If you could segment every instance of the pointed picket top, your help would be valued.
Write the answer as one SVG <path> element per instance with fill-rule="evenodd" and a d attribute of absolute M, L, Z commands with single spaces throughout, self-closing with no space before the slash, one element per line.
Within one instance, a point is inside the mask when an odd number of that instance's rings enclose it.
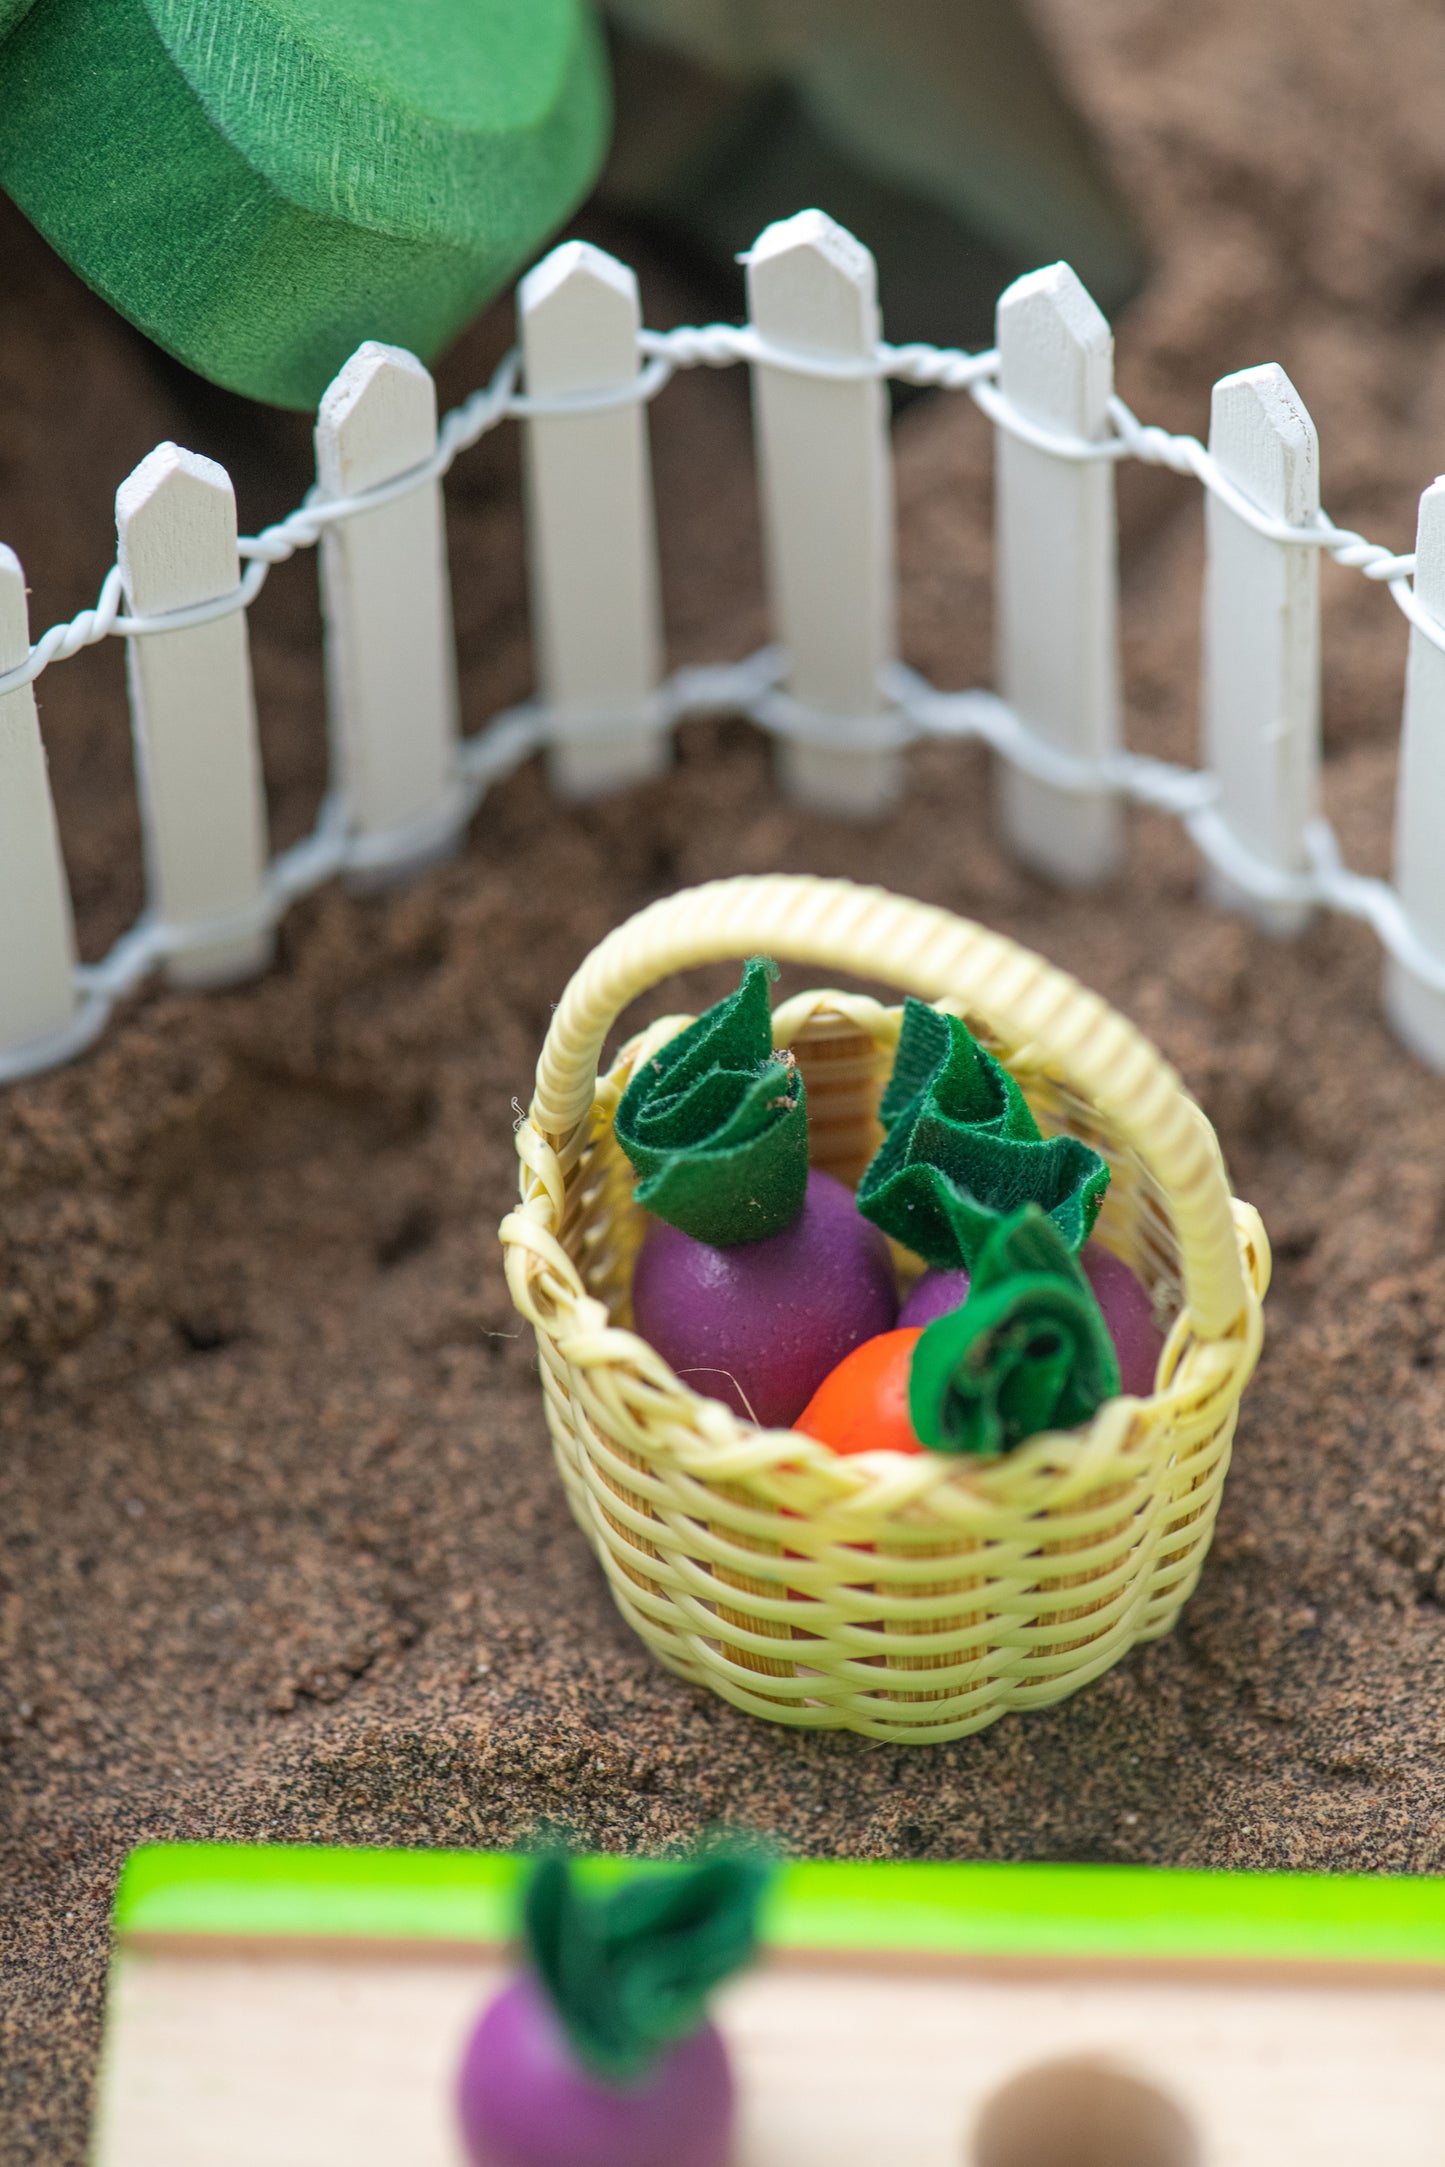
<path fill-rule="evenodd" d="M 637 278 L 632 269 L 588 242 L 570 241 L 559 246 L 525 276 L 518 287 L 518 308 L 524 343 L 528 390 L 541 394 L 609 385 L 636 373 L 639 365 L 637 338 L 642 319 Z"/>
<path fill-rule="evenodd" d="M 876 265 L 871 252 L 843 227 L 819 210 L 809 209 L 768 226 L 744 256 L 754 321 L 776 339 L 836 355 L 870 355 L 880 335 Z"/>
<path fill-rule="evenodd" d="M 998 304 L 996 337 L 1010 402 L 1034 419 L 1091 439 L 1104 433 L 1112 385 L 1113 335 L 1109 322 L 1070 266 L 1063 261 L 1020 277 L 1005 291 Z"/>
<path fill-rule="evenodd" d="M 406 349 L 368 340 L 353 354 L 327 388 L 317 412 L 316 445 L 318 476 L 323 490 L 330 495 L 349 496 L 425 462 L 436 446 L 437 402 L 434 381 L 422 363 Z"/>
<path fill-rule="evenodd" d="M 1214 385 L 1211 410 L 1210 449 L 1231 480 L 1262 510 L 1295 525 L 1308 523 L 1317 513 L 1320 505 L 1318 437 L 1314 422 L 1284 369 L 1274 362 L 1229 374 Z"/>
<path fill-rule="evenodd" d="M 590 282 L 628 299 L 637 293 L 637 279 L 631 268 L 593 244 L 579 240 L 571 240 L 558 245 L 523 277 L 518 286 L 518 302 L 524 316 L 555 303 L 557 298 Z"/>
<path fill-rule="evenodd" d="M 224 467 L 207 458 L 166 441 L 154 449 L 121 485 L 115 497 L 120 567 L 126 594 L 137 613 L 178 609 L 230 592 L 238 584 L 237 521 L 233 487 Z"/>

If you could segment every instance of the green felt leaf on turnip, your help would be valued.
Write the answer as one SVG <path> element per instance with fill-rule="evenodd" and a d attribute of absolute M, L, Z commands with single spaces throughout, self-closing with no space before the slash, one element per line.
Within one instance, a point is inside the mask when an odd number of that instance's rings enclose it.
<path fill-rule="evenodd" d="M 703 1242 L 723 1247 L 763 1240 L 792 1225 L 802 1211 L 808 1168 L 806 1093 L 791 1055 L 773 1049 L 769 987 L 778 970 L 767 958 L 749 960 L 737 991 L 711 1007 L 636 1069 L 617 1109 L 614 1134 L 639 1175 L 636 1199 L 657 1217 Z"/>
<path fill-rule="evenodd" d="M 1153 1393 L 1162 1339 L 1148 1291 L 1128 1265 L 1094 1238 L 1079 1253 L 1079 1262 L 1098 1303 L 1119 1361 L 1121 1391 L 1143 1398 Z M 971 1290 L 969 1273 L 959 1270 L 926 1271 L 911 1289 L 899 1313 L 899 1327 L 925 1327 L 937 1318 L 961 1308 Z"/>
<path fill-rule="evenodd" d="M 637 1068 L 616 1111 L 615 1134 L 640 1176 L 635 1195 L 655 1215 L 633 1270 L 634 1324 L 692 1389 L 767 1427 L 790 1425 L 827 1373 L 859 1342 L 893 1325 L 897 1310 L 896 1283 L 887 1244 L 879 1230 L 859 1215 L 852 1192 L 834 1177 L 808 1166 L 807 1095 L 791 1054 L 774 1051 L 769 991 L 777 967 L 764 957 L 748 961 L 737 991 L 714 1005 Z"/>
<path fill-rule="evenodd" d="M 975 1261 L 966 1302 L 927 1325 L 913 1352 L 908 1412 L 923 1443 L 940 1451 L 984 1455 L 1005 1452 L 1044 1430 L 1078 1428 L 1120 1390 L 1119 1366 L 1110 1334 L 1084 1270 L 1051 1219 L 1036 1205 L 1028 1205 L 999 1226 Z"/>
<path fill-rule="evenodd" d="M 1078 1138 L 1060 1135 L 1044 1139 L 1016 1079 L 974 1039 L 963 1021 L 911 998 L 907 1001 L 895 1063 L 879 1109 L 887 1133 L 858 1186 L 859 1211 L 937 1270 L 969 1270 L 1001 1224 L 1027 1204 L 1035 1204 L 1050 1218 L 1070 1251 L 1079 1250 L 1091 1231 L 1110 1177 L 1106 1161 Z"/>

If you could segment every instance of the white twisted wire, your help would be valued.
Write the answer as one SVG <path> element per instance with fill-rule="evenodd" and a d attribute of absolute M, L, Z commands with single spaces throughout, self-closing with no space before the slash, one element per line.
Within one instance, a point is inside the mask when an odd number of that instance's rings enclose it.
<path fill-rule="evenodd" d="M 25 661 L 0 676 L 0 698 L 34 680 L 51 664 L 109 636 L 142 637 L 203 624 L 250 606 L 273 566 L 316 544 L 325 528 L 375 509 L 445 475 L 459 454 L 504 420 L 604 411 L 653 399 L 679 368 L 765 365 L 824 380 L 861 381 L 888 378 L 927 388 L 966 390 L 996 427 L 1053 456 L 1081 463 L 1131 458 L 1195 478 L 1254 530 L 1274 541 L 1325 550 L 1341 565 L 1386 586 L 1412 626 L 1445 651 L 1445 628 L 1418 603 L 1413 590 L 1414 555 L 1395 553 L 1320 513 L 1311 525 L 1295 527 L 1262 512 L 1223 474 L 1200 439 L 1141 422 L 1117 395 L 1108 403 L 1112 434 L 1089 440 L 1038 424 L 1011 404 L 997 387 L 998 353 L 880 342 L 870 356 L 832 357 L 767 342 L 750 326 L 714 324 L 638 334 L 643 366 L 630 382 L 594 392 L 535 397 L 517 391 L 521 354 L 514 348 L 498 365 L 490 381 L 442 421 L 433 455 L 418 467 L 351 497 L 326 499 L 314 487 L 295 513 L 237 545 L 247 570 L 232 592 L 179 610 L 148 617 L 125 615 L 119 568 L 112 565 L 93 606 L 50 628 L 31 647 Z"/>
<path fill-rule="evenodd" d="M 926 387 L 967 391 L 996 427 L 1053 456 L 1078 462 L 1136 460 L 1194 478 L 1257 532 L 1276 542 L 1319 549 L 1387 589 L 1409 622 L 1445 650 L 1445 630 L 1414 597 L 1414 554 L 1397 554 L 1321 514 L 1299 528 L 1262 513 L 1223 475 L 1200 439 L 1143 423 L 1117 395 L 1109 404 L 1110 434 L 1094 441 L 1045 428 L 1014 408 L 997 387 L 998 354 L 880 343 L 871 355 L 842 359 L 774 345 L 750 327 L 716 324 L 639 334 L 643 365 L 633 381 L 604 391 L 543 398 L 520 393 L 521 354 L 508 352 L 488 383 L 442 420 L 432 457 L 407 473 L 351 497 L 324 499 L 315 488 L 289 517 L 237 543 L 246 570 L 231 593 L 160 616 L 127 616 L 119 567 L 111 566 L 93 606 L 44 632 L 21 665 L 0 675 L 0 697 L 34 681 L 50 665 L 110 636 L 140 637 L 197 626 L 250 606 L 273 566 L 316 544 L 327 527 L 375 509 L 444 476 L 461 453 L 506 419 L 596 412 L 653 399 L 679 368 L 747 363 L 835 381 L 899 380 Z M 1445 961 L 1418 941 L 1393 887 L 1345 868 L 1332 828 L 1321 818 L 1307 832 L 1308 867 L 1287 872 L 1254 857 L 1220 818 L 1215 777 L 1127 751 L 1089 762 L 1049 744 L 993 693 L 942 693 L 899 663 L 885 674 L 878 713 L 854 719 L 816 714 L 783 690 L 784 658 L 769 648 L 741 663 L 680 671 L 657 691 L 650 711 L 661 729 L 705 712 L 741 712 L 772 733 L 864 750 L 905 745 L 920 737 L 978 738 L 1025 772 L 1068 793 L 1111 792 L 1178 818 L 1205 859 L 1260 901 L 1324 906 L 1372 925 L 1383 946 L 1423 984 L 1445 995 Z M 558 719 L 539 703 L 508 710 L 460 748 L 453 796 L 422 830 L 371 838 L 349 833 L 340 802 L 328 801 L 312 834 L 271 863 L 258 903 L 241 917 L 178 930 L 145 914 L 99 964 L 77 968 L 80 1005 L 65 1029 L 51 1039 L 0 1055 L 0 1083 L 53 1066 L 93 1044 L 115 1004 L 181 949 L 274 925 L 292 902 L 342 871 L 385 871 L 464 825 L 490 786 L 558 735 Z"/>
<path fill-rule="evenodd" d="M 1126 750 L 1093 762 L 1064 751 L 1039 736 L 998 696 L 982 689 L 942 693 L 905 665 L 893 664 L 885 675 L 879 714 L 844 722 L 844 741 L 860 750 L 901 746 L 925 738 L 976 739 L 1037 780 L 1075 795 L 1107 791 L 1177 818 L 1201 854 L 1245 893 L 1262 901 L 1324 907 L 1371 924 L 1384 948 L 1429 989 L 1445 994 L 1445 960 L 1418 941 L 1393 887 L 1345 868 L 1332 827 L 1320 818 L 1307 831 L 1308 868 L 1289 873 L 1253 856 L 1218 815 L 1218 783 L 1213 776 Z M 340 801 L 327 800 L 315 831 L 271 863 L 257 907 L 243 915 L 176 930 L 145 914 L 100 963 L 77 969 L 80 1006 L 61 1033 L 0 1055 L 0 1085 L 49 1069 L 86 1051 L 96 1041 L 117 1002 L 138 988 L 169 957 L 189 947 L 275 925 L 292 902 L 348 869 L 375 873 L 416 859 L 419 837 L 414 831 L 367 839 L 349 833 Z M 766 647 L 740 663 L 682 669 L 659 688 L 652 711 L 660 729 L 712 713 L 740 713 L 774 734 L 839 742 L 839 718 L 816 715 L 781 690 L 787 660 L 780 649 Z M 557 736 L 556 718 L 542 703 L 530 702 L 502 713 L 459 748 L 456 786 L 442 832 L 458 832 L 492 786 Z"/>

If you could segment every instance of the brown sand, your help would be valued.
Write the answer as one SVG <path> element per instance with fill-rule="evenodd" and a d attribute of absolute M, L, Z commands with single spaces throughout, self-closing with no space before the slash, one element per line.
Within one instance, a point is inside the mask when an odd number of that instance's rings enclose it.
<path fill-rule="evenodd" d="M 80 2160 L 101 2001 L 108 1901 L 125 1850 L 147 1837 L 220 1836 L 411 1844 L 503 1844 L 560 1815 L 591 1843 L 649 1849 L 731 1816 L 806 1852 L 1430 1870 L 1445 1856 L 1445 1448 L 1441 1448 L 1445 1093 L 1383 1030 L 1373 938 L 1334 922 L 1280 947 L 1201 904 L 1189 849 L 1164 823 L 1137 821 L 1128 874 L 1100 897 L 1066 902 L 1012 870 L 989 838 L 985 765 L 972 753 L 920 752 L 907 811 L 877 830 L 852 831 L 781 804 L 762 743 L 738 723 L 690 729 L 669 781 L 593 810 L 554 805 L 534 764 L 488 800 L 458 863 L 384 898 L 327 892 L 292 915 L 273 974 L 225 998 L 145 997 L 87 1061 L 0 1098 L 1 1745 L 6 2001 L 0 2012 L 0 2158 Z M 839 870 L 941 901 L 1013 932 L 1100 987 L 1160 1041 L 1218 1124 L 1239 1188 L 1264 1210 L 1279 1261 L 1266 1362 L 1249 1398 L 1214 1553 L 1179 1630 L 1067 1704 L 947 1748 L 904 1750 L 769 1729 L 670 1680 L 623 1628 L 565 1508 L 547 1453 L 531 1350 L 507 1308 L 493 1230 L 512 1190 L 511 1117 L 565 976 L 603 931 L 649 897 L 723 870 Z M 1049 1 L 1045 20 L 1150 235 L 1160 269 L 1120 332 L 1122 388 L 1152 418 L 1198 428 L 1214 374 L 1274 354 L 1292 371 L 1319 420 L 1331 509 L 1402 547 L 1444 433 L 1444 21 L 1430 0 Z M 248 527 L 293 503 L 305 482 L 305 428 L 206 394 L 154 361 L 10 216 L 2 225 L 9 312 L 0 345 L 0 527 L 30 565 L 38 624 L 85 602 L 105 565 L 109 493 L 133 460 L 168 433 L 231 464 Z M 677 656 L 741 654 L 762 634 L 742 383 L 703 376 L 674 387 L 655 417 Z M 988 434 L 966 405 L 916 405 L 898 431 L 907 653 L 948 682 L 975 682 L 988 668 Z M 135 910 L 139 882 L 118 654 L 112 647 L 46 678 L 44 711 L 87 952 L 96 954 Z M 1127 657 L 1134 742 L 1178 756 L 1190 751 L 1200 556 L 1196 493 L 1164 476 L 1125 475 Z M 1385 597 L 1328 576 L 1329 800 L 1354 861 L 1379 869 L 1386 857 L 1404 629 Z M 468 726 L 528 684 L 513 440 L 474 453 L 450 493 Z M 314 587 L 296 567 L 277 575 L 256 613 L 256 655 L 277 838 L 303 830 L 322 780 Z M 449 400 L 476 381 L 508 333 L 497 315 L 444 368 Z M 655 270 L 645 276 L 650 321 L 680 320 L 698 304 Z"/>

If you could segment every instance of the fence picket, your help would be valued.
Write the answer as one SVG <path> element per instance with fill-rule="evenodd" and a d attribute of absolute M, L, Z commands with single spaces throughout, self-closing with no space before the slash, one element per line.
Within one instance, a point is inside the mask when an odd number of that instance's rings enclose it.
<path fill-rule="evenodd" d="M 1053 745 L 1087 760 L 1107 757 L 1121 745 L 1118 651 L 1115 483 L 1112 463 L 1068 461 L 1002 430 L 997 439 L 996 615 L 1000 692 L 1017 713 Z M 1061 263 L 1020 278 L 1001 296 L 997 312 L 1000 391 L 1029 420 L 1069 436 L 1091 440 L 1108 435 L 1108 403 L 1112 393 L 1113 343 L 1110 326 L 1070 267 Z M 999 815 L 1006 835 L 1020 859 L 1054 880 L 1080 887 L 1107 877 L 1118 864 L 1123 842 L 1121 808 L 1114 794 L 1067 794 L 1004 764 L 998 775 Z"/>
<path fill-rule="evenodd" d="M 1309 865 L 1305 834 L 1319 804 L 1320 730 L 1319 554 L 1307 545 L 1281 543 L 1248 526 L 1218 495 L 1209 493 L 1206 515 L 1207 559 L 1204 613 L 1205 761 L 1220 781 L 1219 812 L 1230 835 L 1254 856 L 1283 874 L 1299 873 Z M 1293 525 L 1308 524 L 1320 509 L 1318 443 L 1313 422 L 1283 368 L 1269 364 L 1228 375 L 1213 387 L 1209 448 L 1224 475 L 1262 512 Z M 1297 931 L 1310 914 L 1304 905 L 1252 897 L 1225 874 L 1212 867 L 1206 881 L 1216 899 L 1279 933 Z"/>
<path fill-rule="evenodd" d="M 541 693 L 556 712 L 556 737 L 549 751 L 550 775 L 561 793 L 577 799 L 621 787 L 659 772 L 669 761 L 669 744 L 656 699 L 663 654 L 655 514 L 645 407 L 632 403 L 587 412 L 531 416 L 526 423 L 529 567 Z M 635 273 L 591 244 L 569 241 L 524 277 L 517 294 L 527 393 L 551 397 L 624 388 L 638 377 L 641 312 Z"/>
<path fill-rule="evenodd" d="M 1420 629 L 1411 627 L 1396 808 L 1395 883 L 1413 932 L 1428 949 L 1445 959 L 1445 853 L 1441 847 L 1442 814 L 1445 810 L 1445 653 Z M 1435 1069 L 1445 1069 L 1445 994 L 1421 983 L 1402 962 L 1390 956 L 1385 967 L 1385 1001 L 1390 1022 L 1407 1045 Z M 1414 583 L 1416 601 L 1439 623 L 1445 624 L 1445 478 L 1438 478 L 1422 495 L 1419 506 Z"/>
<path fill-rule="evenodd" d="M 69 890 L 61 853 L 33 687 L 27 684 L 0 698 L 0 940 L 0 1054 L 60 1032 L 73 1013 L 75 949 Z M 30 649 L 24 572 L 13 551 L 0 544 L 0 674 L 23 663 Z"/>
<path fill-rule="evenodd" d="M 399 873 L 445 849 L 486 790 L 541 748 L 567 795 L 620 785 L 661 767 L 674 723 L 734 711 L 779 739 L 781 772 L 796 796 L 850 814 L 881 811 L 900 791 L 902 741 L 983 742 L 1000 756 L 1000 815 L 1019 854 L 1066 883 L 1098 879 L 1116 863 L 1125 803 L 1182 821 L 1218 900 L 1284 932 L 1321 907 L 1371 923 L 1388 956 L 1384 1001 L 1400 1038 L 1445 1072 L 1445 859 L 1433 837 L 1445 791 L 1445 476 L 1421 500 L 1417 562 L 1318 515 L 1318 449 L 1312 421 L 1280 368 L 1243 370 L 1215 385 L 1210 442 L 1148 424 L 1112 396 L 1109 327 L 1064 264 L 1022 278 L 1000 300 L 996 355 L 881 342 L 872 256 L 845 230 L 814 210 L 767 228 L 748 255 L 751 323 L 640 332 L 636 282 L 625 266 L 581 243 L 558 249 L 518 288 L 527 389 L 514 354 L 438 430 L 431 378 L 404 351 L 368 344 L 330 387 L 317 422 L 319 491 L 261 535 L 238 545 L 229 478 L 213 463 L 165 444 L 136 470 L 116 497 L 121 556 L 90 605 L 28 643 L 23 581 L 13 556 L 0 551 L 0 1079 L 38 1072 L 80 1052 L 162 962 L 178 984 L 220 984 L 264 965 L 279 912 L 335 875 Z M 768 582 L 787 680 L 775 649 L 660 679 L 661 616 L 645 403 L 675 369 L 751 365 Z M 891 469 L 884 378 L 970 394 L 999 432 L 998 629 L 1001 692 L 942 691 L 896 663 Z M 79 969 L 31 688 L 44 669 L 115 634 L 126 638 L 149 893 L 146 910 L 96 967 Z M 1124 457 L 1195 479 L 1207 501 L 1202 762 L 1198 768 L 1128 752 L 1120 726 L 1112 468 Z M 1319 809 L 1319 558 L 1379 581 L 1412 623 L 1393 882 L 1352 870 Z M 539 694 L 461 740 L 439 474 L 484 433 L 510 418 L 525 426 Z M 269 865 L 245 614 L 267 569 L 323 541 L 329 696 L 337 783 L 314 829 Z M 1106 760 L 1107 789 L 1089 798 L 1064 791 L 1085 763 Z M 134 629 L 176 610 L 207 620 Z"/>
<path fill-rule="evenodd" d="M 261 921 L 267 842 L 246 617 L 237 612 L 198 626 L 128 638 L 127 658 L 146 858 L 149 907 L 170 929 L 189 937 L 166 965 L 173 983 L 193 987 L 226 983 L 264 967 L 272 952 L 272 928 Z M 235 502 L 229 476 L 212 461 L 166 442 L 153 451 L 122 484 L 115 500 L 121 576 L 130 611 L 140 617 L 183 608 L 232 592 L 240 581 Z M 208 922 L 240 921 L 206 937 Z"/>
<path fill-rule="evenodd" d="M 450 852 L 466 818 L 458 788 L 458 690 L 441 482 L 432 480 L 375 508 L 326 528 L 321 539 L 321 574 L 333 769 L 354 835 L 351 869 L 362 878 L 395 877 Z M 315 434 L 318 481 L 322 497 L 349 497 L 403 475 L 432 457 L 437 435 L 436 394 L 430 373 L 404 349 L 368 341 L 348 360 L 321 400 Z"/>
<path fill-rule="evenodd" d="M 893 490 L 886 391 L 878 378 L 827 380 L 760 363 L 752 369 L 768 579 L 775 626 L 788 659 L 788 690 L 806 708 L 836 719 L 823 742 L 785 739 L 780 756 L 784 784 L 799 801 L 856 817 L 884 812 L 902 792 L 902 763 L 896 750 L 879 747 L 880 675 L 895 653 Z M 854 237 L 817 210 L 766 227 L 746 258 L 749 307 L 754 330 L 769 344 L 844 363 L 870 358 L 880 337 L 874 258 Z"/>

